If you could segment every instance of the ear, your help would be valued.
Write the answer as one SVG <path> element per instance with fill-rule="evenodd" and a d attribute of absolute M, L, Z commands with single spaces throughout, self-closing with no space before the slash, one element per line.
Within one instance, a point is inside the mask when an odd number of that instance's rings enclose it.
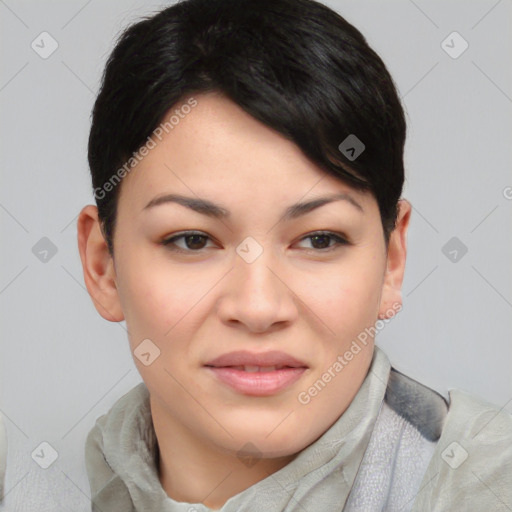
<path fill-rule="evenodd" d="M 387 255 L 387 267 L 384 275 L 379 312 L 379 318 L 386 318 L 390 316 L 390 311 L 398 312 L 402 304 L 402 299 L 401 288 L 405 270 L 407 247 L 406 237 L 412 208 L 412 205 L 405 199 L 399 200 L 399 212 L 395 227 L 390 236 Z"/>
<path fill-rule="evenodd" d="M 101 229 L 97 207 L 92 205 L 87 205 L 80 212 L 77 223 L 78 245 L 83 271 L 85 284 L 97 311 L 105 319 L 114 322 L 119 322 L 125 319 L 122 311 L 115 279 L 116 278 L 114 262 L 108 251 L 108 247 Z"/>

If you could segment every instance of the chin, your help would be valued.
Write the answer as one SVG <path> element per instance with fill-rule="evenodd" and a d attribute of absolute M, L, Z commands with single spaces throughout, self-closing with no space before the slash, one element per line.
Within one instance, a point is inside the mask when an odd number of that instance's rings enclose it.
<path fill-rule="evenodd" d="M 253 454 L 254 457 L 261 458 L 273 458 L 288 457 L 299 452 L 313 441 L 301 436 L 297 436 L 298 429 L 294 426 L 280 429 L 278 433 L 276 429 L 277 422 L 270 427 L 267 425 L 262 425 L 258 429 L 255 425 L 252 429 L 245 430 L 237 429 L 236 431 L 232 430 L 227 425 L 227 430 L 234 436 L 227 439 L 225 437 L 217 442 L 213 441 L 224 452 L 235 453 L 240 456 Z"/>

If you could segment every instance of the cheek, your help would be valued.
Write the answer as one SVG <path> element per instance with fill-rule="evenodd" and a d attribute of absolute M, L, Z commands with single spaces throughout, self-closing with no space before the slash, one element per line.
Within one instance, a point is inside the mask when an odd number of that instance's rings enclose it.
<path fill-rule="evenodd" d="M 149 264 L 132 261 L 130 265 L 123 268 L 119 275 L 122 285 L 120 292 L 122 305 L 133 346 L 145 338 L 153 339 L 163 347 L 167 347 L 171 341 L 175 350 L 179 350 L 179 340 L 187 338 L 200 324 L 205 313 L 208 293 L 220 278 L 212 272 L 185 271 L 181 268 L 167 264 L 163 265 L 153 261 Z"/>
<path fill-rule="evenodd" d="M 149 366 L 145 366 L 135 359 L 138 368 L 144 380 L 150 382 L 159 382 L 167 388 L 173 385 L 164 369 L 172 369 L 172 373 L 181 373 L 181 367 L 187 364 L 190 341 L 199 328 L 207 311 L 208 303 L 208 292 L 213 289 L 220 276 L 213 269 L 201 270 L 199 265 L 190 264 L 186 265 L 173 263 L 160 249 L 153 246 L 142 247 L 132 242 L 119 256 L 118 271 L 118 290 L 122 308 L 125 315 L 131 349 L 136 357 L 136 350 L 144 339 L 150 339 L 160 350 L 158 358 Z"/>
<path fill-rule="evenodd" d="M 301 293 L 304 297 L 304 301 L 316 313 L 338 334 L 342 334 L 340 328 L 347 332 L 354 328 L 365 326 L 369 321 L 373 321 L 378 311 L 379 300 L 382 284 L 379 272 L 379 264 L 373 260 L 373 255 L 368 256 L 369 263 L 365 265 L 365 260 L 361 257 L 354 265 L 340 264 L 338 268 L 331 267 L 323 277 L 317 276 L 301 286 Z"/>

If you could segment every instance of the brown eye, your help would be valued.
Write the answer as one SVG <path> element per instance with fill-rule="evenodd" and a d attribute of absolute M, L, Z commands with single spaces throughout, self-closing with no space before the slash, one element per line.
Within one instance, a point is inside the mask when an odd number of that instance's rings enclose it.
<path fill-rule="evenodd" d="M 189 249 L 200 249 L 204 248 L 204 244 L 205 240 L 207 237 L 201 235 L 193 234 L 195 235 L 191 235 L 184 237 L 184 239 L 186 244 Z"/>
<path fill-rule="evenodd" d="M 320 235 L 315 235 L 310 237 L 314 248 L 321 249 L 329 247 L 331 238 L 329 235 L 322 234 Z"/>
<path fill-rule="evenodd" d="M 174 236 L 166 239 L 161 242 L 163 245 L 174 251 L 179 252 L 198 252 L 205 248 L 205 242 L 210 239 L 208 236 L 200 233 L 192 232 L 186 232 L 179 235 Z M 176 242 L 183 240 L 185 246 L 178 246 Z"/>
<path fill-rule="evenodd" d="M 317 252 L 326 252 L 335 249 L 339 246 L 344 245 L 349 245 L 349 242 L 344 238 L 335 233 L 329 232 L 316 232 L 318 233 L 313 233 L 303 238 L 301 241 L 310 239 L 314 250 Z M 331 245 L 332 240 L 334 243 Z"/>

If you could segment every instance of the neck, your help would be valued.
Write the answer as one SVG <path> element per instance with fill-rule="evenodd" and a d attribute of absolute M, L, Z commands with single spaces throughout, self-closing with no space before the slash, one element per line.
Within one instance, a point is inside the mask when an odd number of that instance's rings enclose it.
<path fill-rule="evenodd" d="M 158 405 L 152 401 L 152 412 L 154 429 L 158 441 L 159 455 L 158 469 L 160 482 L 167 495 L 177 502 L 202 503 L 210 509 L 219 509 L 231 498 L 284 467 L 295 458 L 297 454 L 276 458 L 255 458 L 239 456 L 236 451 L 228 452 L 207 443 L 174 419 L 164 413 Z"/>

